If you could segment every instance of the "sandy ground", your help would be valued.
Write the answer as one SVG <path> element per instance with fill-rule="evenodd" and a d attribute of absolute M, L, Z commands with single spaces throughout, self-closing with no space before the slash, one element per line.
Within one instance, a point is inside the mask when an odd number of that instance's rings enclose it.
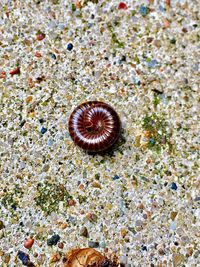
<path fill-rule="evenodd" d="M 80 1 L 60 0 L 17 0 L 13 1 L 1 0 L 0 5 L 0 260 L 1 267 L 21 267 L 27 256 L 37 266 L 62 266 L 63 256 L 69 249 L 80 247 L 94 247 L 102 253 L 115 253 L 125 266 L 145 267 L 178 266 L 194 267 L 199 266 L 199 219 L 200 215 L 199 168 L 198 156 L 199 146 L 199 15 L 200 5 L 199 1 L 156 0 L 138 1 L 128 0 L 123 4 L 116 0 L 84 0 Z M 122 137 L 114 150 L 105 155 L 90 156 L 75 146 L 69 135 L 67 124 L 69 116 L 76 106 L 88 100 L 99 100 L 110 104 L 118 113 L 122 122 Z M 35 241 L 30 250 L 24 247 L 25 240 L 31 238 Z"/>

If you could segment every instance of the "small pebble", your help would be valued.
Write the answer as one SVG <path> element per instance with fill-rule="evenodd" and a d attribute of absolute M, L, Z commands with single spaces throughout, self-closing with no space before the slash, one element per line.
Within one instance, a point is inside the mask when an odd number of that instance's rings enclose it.
<path fill-rule="evenodd" d="M 93 182 L 92 185 L 92 187 L 101 189 L 101 185 L 97 182 Z"/>
<path fill-rule="evenodd" d="M 10 72 L 11 77 L 12 76 L 18 74 L 20 74 L 20 68 L 19 67 L 15 69 L 11 71 Z"/>
<path fill-rule="evenodd" d="M 64 248 L 64 243 L 60 242 L 59 241 L 58 246 L 61 250 L 62 249 Z"/>
<path fill-rule="evenodd" d="M 142 245 L 142 251 L 147 251 L 147 247 L 144 245 Z"/>
<path fill-rule="evenodd" d="M 173 255 L 173 259 L 172 257 L 173 262 L 173 266 L 177 267 L 180 266 L 184 266 L 182 264 L 184 261 L 184 255 L 182 254 L 176 253 L 174 254 Z"/>
<path fill-rule="evenodd" d="M 55 54 L 54 53 L 50 53 L 51 58 L 55 60 L 57 59 Z"/>
<path fill-rule="evenodd" d="M 141 6 L 140 7 L 139 11 L 141 15 L 145 17 L 147 14 L 148 16 L 149 11 L 150 12 L 149 8 L 143 5 Z"/>
<path fill-rule="evenodd" d="M 8 264 L 10 262 L 10 258 L 11 258 L 9 254 L 4 254 L 3 259 L 4 263 Z"/>
<path fill-rule="evenodd" d="M 70 42 L 67 46 L 67 50 L 70 51 L 73 49 L 73 44 L 71 43 Z"/>
<path fill-rule="evenodd" d="M 124 238 L 126 236 L 127 232 L 128 231 L 124 228 L 122 229 L 121 229 L 120 233 L 121 231 L 121 236 Z"/>
<path fill-rule="evenodd" d="M 37 259 L 37 260 L 39 264 L 43 264 L 45 260 L 45 255 L 44 254 L 40 254 Z"/>
<path fill-rule="evenodd" d="M 111 179 L 115 180 L 118 180 L 120 177 L 118 175 L 113 175 L 115 176 Z"/>
<path fill-rule="evenodd" d="M 88 231 L 86 227 L 85 226 L 81 228 L 80 232 L 80 236 L 87 237 L 89 237 Z"/>
<path fill-rule="evenodd" d="M 148 67 L 150 68 L 154 68 L 158 65 L 158 61 L 155 59 L 154 59 L 149 62 L 148 63 Z"/>
<path fill-rule="evenodd" d="M 60 236 L 56 234 L 54 235 L 50 238 L 47 240 L 47 245 L 50 246 L 56 245 L 59 241 L 60 240 Z"/>
<path fill-rule="evenodd" d="M 26 103 L 29 104 L 31 101 L 32 103 L 33 97 L 34 96 L 28 96 L 26 99 Z"/>
<path fill-rule="evenodd" d="M 92 222 L 96 222 L 98 218 L 96 214 L 92 213 L 88 213 L 86 216 L 89 221 Z"/>
<path fill-rule="evenodd" d="M 171 0 L 165 0 L 166 5 L 170 7 L 171 5 Z"/>
<path fill-rule="evenodd" d="M 41 41 L 45 38 L 45 34 L 43 33 L 38 34 L 36 35 L 36 39 L 39 41 Z"/>
<path fill-rule="evenodd" d="M 171 185 L 171 189 L 173 190 L 177 190 L 178 187 L 177 187 L 176 183 L 173 182 Z"/>
<path fill-rule="evenodd" d="M 16 205 L 12 204 L 14 205 L 11 205 L 11 207 L 15 212 L 17 209 Z"/>
<path fill-rule="evenodd" d="M 58 252 L 54 254 L 53 254 L 50 259 L 50 263 L 52 263 L 56 262 L 60 260 L 61 256 L 59 252 Z"/>
<path fill-rule="evenodd" d="M 156 144 L 156 140 L 154 138 L 150 138 L 149 141 L 149 142 L 151 145 L 155 145 Z"/>
<path fill-rule="evenodd" d="M 34 239 L 32 238 L 27 239 L 24 243 L 24 247 L 28 249 L 29 249 L 33 246 L 34 242 Z"/>
<path fill-rule="evenodd" d="M 35 57 L 40 58 L 42 57 L 41 53 L 37 51 L 35 54 Z"/>
<path fill-rule="evenodd" d="M 119 11 L 120 9 L 123 10 L 127 10 L 128 8 L 125 2 L 120 2 L 118 6 Z"/>
<path fill-rule="evenodd" d="M 176 217 L 178 213 L 179 212 L 171 212 L 170 217 L 173 221 Z"/>
<path fill-rule="evenodd" d="M 159 255 L 165 255 L 165 252 L 161 247 L 158 251 Z"/>
<path fill-rule="evenodd" d="M 68 205 L 71 206 L 75 206 L 76 205 L 76 201 L 72 199 L 68 200 Z"/>
<path fill-rule="evenodd" d="M 53 145 L 54 141 L 52 138 L 49 138 L 47 142 L 47 145 L 50 147 Z"/>
<path fill-rule="evenodd" d="M 6 78 L 6 73 L 7 72 L 4 71 L 0 72 L 0 78 Z"/>
<path fill-rule="evenodd" d="M 170 229 L 174 231 L 176 230 L 177 225 L 178 224 L 174 221 L 173 220 L 170 226 Z"/>
<path fill-rule="evenodd" d="M 172 44 L 176 44 L 176 39 L 174 38 L 170 40 L 171 45 Z"/>
<path fill-rule="evenodd" d="M 165 19 L 164 22 L 164 26 L 165 28 L 169 28 L 171 24 L 171 22 L 167 19 Z"/>
<path fill-rule="evenodd" d="M 46 121 L 42 118 L 40 119 L 39 120 L 39 121 L 41 124 L 45 122 Z"/>
<path fill-rule="evenodd" d="M 105 241 L 102 241 L 100 244 L 101 249 L 102 248 L 106 248 L 106 244 Z"/>
<path fill-rule="evenodd" d="M 98 248 L 99 246 L 99 242 L 89 241 L 88 242 L 88 246 L 91 248 Z"/>
<path fill-rule="evenodd" d="M 22 251 L 18 251 L 18 257 L 22 262 L 23 265 L 28 266 L 29 266 L 30 262 L 31 264 L 30 260 L 29 255 L 25 253 Z"/>
<path fill-rule="evenodd" d="M 157 48 L 160 48 L 161 46 L 161 41 L 156 39 L 153 43 Z"/>
<path fill-rule="evenodd" d="M 1 231 L 4 227 L 5 229 L 5 226 L 3 222 L 3 221 L 0 220 L 0 229 Z"/>
<path fill-rule="evenodd" d="M 41 129 L 41 133 L 43 134 L 47 132 L 47 128 L 43 127 Z"/>
<path fill-rule="evenodd" d="M 66 223 L 61 223 L 59 228 L 63 230 L 67 228 L 68 226 L 68 224 Z"/>

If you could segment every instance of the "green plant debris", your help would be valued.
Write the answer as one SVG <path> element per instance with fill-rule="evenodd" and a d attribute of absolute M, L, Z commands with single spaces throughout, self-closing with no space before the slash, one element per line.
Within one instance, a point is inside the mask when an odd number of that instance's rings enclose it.
<path fill-rule="evenodd" d="M 154 98 L 153 101 L 154 107 L 158 107 L 157 106 L 160 102 L 160 97 L 156 94 L 154 94 Z"/>
<path fill-rule="evenodd" d="M 85 201 L 86 203 L 87 197 L 85 196 L 79 195 L 78 198 L 80 204 L 84 203 Z"/>
<path fill-rule="evenodd" d="M 171 145 L 170 142 L 171 133 L 167 131 L 167 124 L 163 117 L 160 117 L 155 114 L 155 113 L 150 116 L 146 115 L 143 120 L 142 126 L 145 131 L 147 131 L 148 141 L 148 148 L 156 150 L 158 152 L 160 152 L 162 146 L 168 145 L 169 149 Z"/>
<path fill-rule="evenodd" d="M 114 29 L 111 23 L 109 23 L 108 22 L 107 27 L 111 34 L 111 41 L 114 47 L 120 48 L 124 48 L 124 43 L 119 41 L 115 32 L 114 33 Z"/>
<path fill-rule="evenodd" d="M 96 173 L 95 175 L 95 179 L 98 180 L 100 179 L 100 173 Z"/>
<path fill-rule="evenodd" d="M 4 190 L 4 194 L 0 202 L 5 208 L 12 211 L 15 210 L 15 206 L 16 208 L 20 206 L 20 203 L 24 193 L 23 192 L 22 188 L 17 184 L 16 185 L 15 183 L 14 188 L 10 189 L 6 188 Z"/>
<path fill-rule="evenodd" d="M 134 60 L 138 65 L 140 62 L 140 60 L 138 56 L 136 55 L 135 54 Z"/>
<path fill-rule="evenodd" d="M 76 10 L 76 6 L 73 2 L 71 7 L 73 12 L 77 11 Z"/>
<path fill-rule="evenodd" d="M 59 210 L 59 206 L 60 202 L 63 202 L 63 207 L 67 207 L 68 205 L 68 200 L 72 198 L 64 186 L 65 185 L 47 182 L 46 182 L 44 183 L 38 183 L 37 188 L 37 195 L 35 198 L 36 205 L 40 207 L 47 215 L 53 212 L 54 211 L 55 212 Z"/>

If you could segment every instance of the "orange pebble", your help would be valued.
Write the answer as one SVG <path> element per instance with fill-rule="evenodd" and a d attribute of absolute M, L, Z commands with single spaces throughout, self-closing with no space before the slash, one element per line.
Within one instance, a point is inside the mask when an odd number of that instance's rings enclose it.
<path fill-rule="evenodd" d="M 151 132 L 149 131 L 144 131 L 144 136 L 148 138 L 152 137 L 151 136 Z"/>
<path fill-rule="evenodd" d="M 64 243 L 60 242 L 59 244 L 58 242 L 58 247 L 61 249 L 65 248 L 64 247 Z"/>
<path fill-rule="evenodd" d="M 43 33 L 39 33 L 41 34 L 37 34 L 36 39 L 39 41 L 43 40 L 45 38 L 45 34 Z"/>
<path fill-rule="evenodd" d="M 149 4 L 154 4 L 154 0 L 149 0 Z"/>
<path fill-rule="evenodd" d="M 33 97 L 32 96 L 28 96 L 26 99 L 26 103 L 30 103 L 33 99 Z"/>
<path fill-rule="evenodd" d="M 79 187 L 79 189 L 84 190 L 85 186 L 82 184 L 80 184 Z"/>
<path fill-rule="evenodd" d="M 35 56 L 39 58 L 42 57 L 41 53 L 37 51 L 35 54 Z"/>
<path fill-rule="evenodd" d="M 76 7 L 77 8 L 81 8 L 81 4 L 80 1 L 76 1 L 76 5 L 75 3 Z"/>
<path fill-rule="evenodd" d="M 32 238 L 28 238 L 30 239 L 25 240 L 24 245 L 25 248 L 30 249 L 33 245 L 34 243 L 34 239 Z"/>
<path fill-rule="evenodd" d="M 165 19 L 164 22 L 164 26 L 165 28 L 169 28 L 171 24 L 171 22 L 167 19 Z"/>
<path fill-rule="evenodd" d="M 28 83 L 31 88 L 34 87 L 34 83 L 32 78 L 29 78 L 28 81 Z"/>
<path fill-rule="evenodd" d="M 68 201 L 68 205 L 71 206 L 75 206 L 76 203 L 75 200 L 71 199 L 69 200 Z"/>
<path fill-rule="evenodd" d="M 6 73 L 7 72 L 3 71 L 1 72 L 0 73 L 0 78 L 5 78 L 6 77 Z"/>

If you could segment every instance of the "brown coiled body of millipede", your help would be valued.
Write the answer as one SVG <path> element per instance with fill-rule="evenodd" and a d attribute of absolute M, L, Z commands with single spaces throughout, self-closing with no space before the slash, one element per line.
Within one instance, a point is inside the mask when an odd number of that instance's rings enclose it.
<path fill-rule="evenodd" d="M 89 152 L 99 152 L 107 150 L 113 146 L 119 138 L 120 134 L 121 125 L 119 117 L 115 110 L 109 105 L 105 103 L 98 101 L 89 101 L 82 104 L 75 108 L 75 109 L 70 116 L 69 121 L 68 128 L 69 126 L 69 132 L 72 139 L 76 145 Z"/>

